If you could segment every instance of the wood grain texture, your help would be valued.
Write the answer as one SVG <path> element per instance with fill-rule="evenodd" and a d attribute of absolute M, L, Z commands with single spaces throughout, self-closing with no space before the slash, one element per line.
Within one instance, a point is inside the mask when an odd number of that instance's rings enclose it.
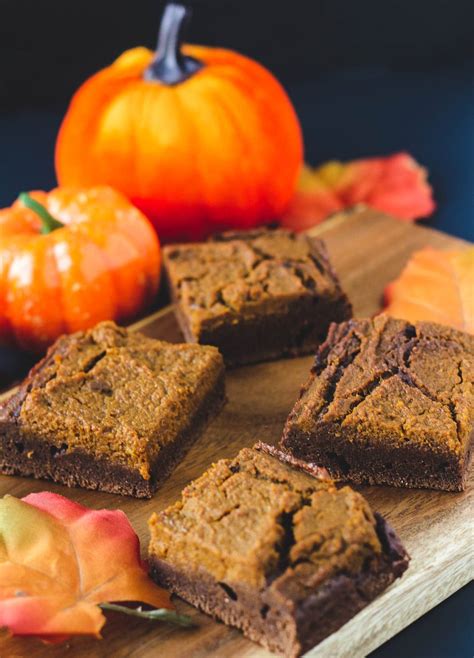
<path fill-rule="evenodd" d="M 378 487 L 361 487 L 374 509 L 382 513 L 396 529 L 413 558 L 404 577 L 341 629 L 306 655 L 316 658 L 358 658 L 366 655 L 470 580 L 474 574 L 472 511 L 474 483 L 471 476 L 467 491 L 459 494 Z M 285 419 L 296 398 L 312 362 L 312 356 L 245 367 L 229 371 L 227 377 L 228 403 L 221 414 L 209 427 L 166 483 L 150 501 L 135 500 L 98 492 L 85 491 L 22 478 L 0 477 L 0 495 L 7 493 L 17 496 L 46 489 L 60 493 L 91 507 L 121 508 L 126 512 L 140 537 L 145 552 L 148 540 L 147 520 L 152 511 L 160 510 L 177 499 L 183 486 L 221 457 L 231 457 L 242 447 L 251 445 L 258 439 L 274 443 L 279 440 Z M 86 638 L 76 638 L 63 645 L 45 646 L 32 639 L 7 638 L 6 634 L 0 635 L 0 656 L 10 658 L 77 657 L 98 658 L 149 658 L 159 656 L 170 658 L 201 658 L 212 656 L 219 658 L 264 658 L 272 655 L 246 639 L 237 631 L 216 622 L 177 600 L 177 607 L 195 617 L 199 627 L 190 631 L 109 613 L 101 642 Z M 370 211 L 361 210 L 335 217 L 312 232 L 325 239 L 334 264 L 353 303 L 356 316 L 371 315 L 379 309 L 384 286 L 397 275 L 413 251 L 428 244 L 441 248 L 455 248 L 466 243 L 433 230 L 392 220 Z M 168 307 L 133 326 L 149 335 L 173 341 L 182 340 L 172 312 Z"/>

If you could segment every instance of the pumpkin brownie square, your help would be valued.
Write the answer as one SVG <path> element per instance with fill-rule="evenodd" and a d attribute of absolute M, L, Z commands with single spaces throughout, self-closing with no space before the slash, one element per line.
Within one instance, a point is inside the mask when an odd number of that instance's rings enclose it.
<path fill-rule="evenodd" d="M 225 233 L 214 237 L 210 242 L 168 246 L 164 250 L 164 263 L 168 281 L 178 320 L 187 341 L 218 346 L 227 364 L 237 365 L 312 352 L 325 337 L 331 321 L 340 321 L 351 317 L 351 306 L 330 264 L 324 244 L 319 240 L 283 229 L 259 229 L 254 231 Z"/>
<path fill-rule="evenodd" d="M 296 458 L 325 466 L 333 477 L 354 482 L 459 491 L 464 488 L 469 464 L 473 437 L 474 411 L 474 336 L 443 326 L 426 322 L 410 323 L 381 315 L 374 319 L 354 320 L 331 326 L 326 342 L 320 347 L 310 376 L 288 418 L 280 446 Z"/>
<path fill-rule="evenodd" d="M 127 331 L 111 322 L 102 322 L 91 330 L 61 337 L 50 349 L 45 357 L 29 374 L 16 393 L 0 407 L 0 473 L 50 479 L 68 486 L 77 486 L 137 497 L 150 497 L 178 462 L 208 420 L 219 410 L 224 400 L 224 369 L 222 357 L 214 347 L 172 344 Z"/>
<path fill-rule="evenodd" d="M 269 649 L 288 657 L 297 657 L 339 628 L 404 572 L 408 565 L 408 556 L 393 531 L 379 515 L 373 513 L 363 497 L 348 487 L 338 490 L 319 468 L 305 473 L 296 461 L 285 463 L 279 459 L 280 452 L 261 443 L 250 449 L 243 449 L 233 460 L 221 460 L 183 490 L 181 500 L 160 513 L 152 516 L 149 522 L 151 536 L 149 555 L 153 579 L 200 609 L 227 624 L 241 629 L 245 635 Z"/>

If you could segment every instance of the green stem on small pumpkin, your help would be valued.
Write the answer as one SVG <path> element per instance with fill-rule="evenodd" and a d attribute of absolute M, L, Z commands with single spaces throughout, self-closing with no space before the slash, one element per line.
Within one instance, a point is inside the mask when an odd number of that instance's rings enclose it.
<path fill-rule="evenodd" d="M 157 47 L 154 58 L 143 74 L 145 80 L 158 82 L 168 85 L 174 85 L 184 81 L 203 67 L 203 63 L 189 56 L 183 55 L 181 49 L 185 28 L 191 14 L 191 9 L 177 3 L 170 3 L 166 5 L 160 25 Z"/>
<path fill-rule="evenodd" d="M 40 232 L 43 234 L 48 234 L 57 229 L 64 227 L 64 224 L 53 217 L 43 205 L 34 199 L 26 192 L 22 192 L 19 196 L 19 200 L 26 207 L 34 212 L 41 220 L 41 227 Z"/>
<path fill-rule="evenodd" d="M 103 603 L 98 606 L 103 610 L 114 611 L 145 619 L 168 622 L 185 627 L 192 627 L 196 626 L 195 622 L 188 616 L 179 614 L 173 611 L 166 609 L 161 609 L 143 610 L 141 606 L 137 608 L 130 608 L 126 606 L 110 603 Z"/>

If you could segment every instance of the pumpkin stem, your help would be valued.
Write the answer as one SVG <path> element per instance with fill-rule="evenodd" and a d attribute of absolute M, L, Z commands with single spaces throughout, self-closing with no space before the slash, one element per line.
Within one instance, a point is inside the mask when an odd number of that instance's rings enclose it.
<path fill-rule="evenodd" d="M 34 212 L 41 220 L 41 227 L 40 232 L 43 234 L 48 234 L 57 229 L 64 227 L 64 224 L 53 217 L 44 206 L 33 198 L 26 192 L 22 192 L 19 196 L 19 201 L 26 207 Z"/>
<path fill-rule="evenodd" d="M 167 85 L 175 85 L 187 79 L 203 67 L 203 63 L 191 57 L 182 54 L 181 49 L 185 28 L 191 14 L 191 10 L 183 5 L 175 3 L 168 3 L 165 8 L 160 26 L 156 52 L 152 62 L 144 73 L 144 80 L 160 82 Z"/>

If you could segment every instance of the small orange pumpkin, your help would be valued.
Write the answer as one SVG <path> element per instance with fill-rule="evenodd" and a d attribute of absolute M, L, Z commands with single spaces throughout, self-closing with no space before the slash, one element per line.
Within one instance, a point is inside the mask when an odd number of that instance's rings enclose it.
<path fill-rule="evenodd" d="M 156 54 L 144 48 L 135 48 L 124 53 L 112 65 L 93 76 L 75 93 L 60 130 L 56 148 L 56 171 L 60 185 L 110 184 L 121 191 L 152 220 L 162 239 L 200 238 L 211 231 L 225 227 L 246 228 L 280 217 L 292 198 L 302 161 L 302 136 L 297 116 L 283 88 L 267 70 L 252 60 L 229 50 L 187 45 L 181 49 L 182 27 L 188 11 L 181 6 L 172 4 L 165 9 Z"/>
<path fill-rule="evenodd" d="M 160 249 L 157 237 L 146 217 L 121 194 L 106 186 L 81 190 L 58 188 L 48 193 L 38 191 L 21 195 L 12 207 L 0 210 L 0 343 L 14 343 L 25 350 L 42 351 L 60 335 L 89 327 L 104 319 L 124 320 L 133 316 L 156 294 L 160 273 Z"/>

